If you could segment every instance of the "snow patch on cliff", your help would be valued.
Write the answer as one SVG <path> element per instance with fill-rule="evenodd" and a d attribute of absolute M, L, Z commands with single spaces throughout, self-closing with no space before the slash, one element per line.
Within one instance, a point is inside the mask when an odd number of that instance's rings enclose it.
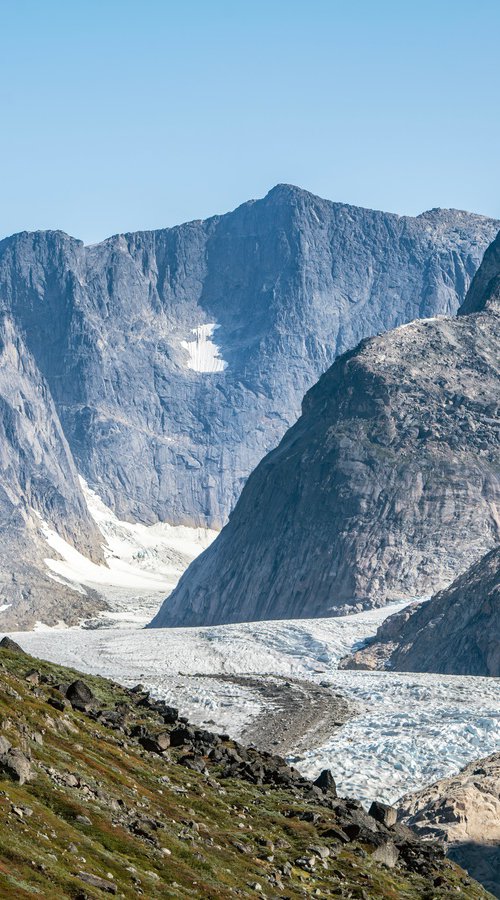
<path fill-rule="evenodd" d="M 191 341 L 181 341 L 181 346 L 188 351 L 189 357 L 187 363 L 187 367 L 197 372 L 212 373 L 224 371 L 227 367 L 227 362 L 223 360 L 220 354 L 220 349 L 212 339 L 215 331 L 221 326 L 215 323 L 199 325 L 191 329 L 191 333 L 195 335 L 195 339 Z"/>

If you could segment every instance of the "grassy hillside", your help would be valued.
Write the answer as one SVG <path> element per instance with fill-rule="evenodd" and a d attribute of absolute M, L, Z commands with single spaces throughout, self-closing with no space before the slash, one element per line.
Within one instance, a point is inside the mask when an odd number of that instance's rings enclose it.
<path fill-rule="evenodd" d="M 355 803 L 336 799 L 334 789 L 313 787 L 275 757 L 246 751 L 231 741 L 188 729 L 173 711 L 149 700 L 145 693 L 128 691 L 104 679 L 87 676 L 1 648 L 0 659 L 0 898 L 94 899 L 108 896 L 158 898 L 298 897 L 405 898 L 484 898 L 491 896 L 430 845 L 421 844 L 400 826 L 389 828 L 369 816 Z M 80 711 L 65 698 L 67 686 L 81 676 L 95 698 L 72 701 L 85 708 Z M 154 736 L 162 732 L 159 744 L 182 738 L 184 728 L 186 741 L 161 753 L 154 751 Z"/>

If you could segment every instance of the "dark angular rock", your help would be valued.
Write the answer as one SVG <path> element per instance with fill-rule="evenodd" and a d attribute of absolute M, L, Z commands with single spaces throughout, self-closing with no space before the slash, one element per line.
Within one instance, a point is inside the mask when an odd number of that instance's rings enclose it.
<path fill-rule="evenodd" d="M 130 733 L 131 737 L 141 738 L 145 737 L 149 734 L 147 727 L 143 724 L 135 724 L 130 729 Z"/>
<path fill-rule="evenodd" d="M 330 769 L 324 769 L 320 774 L 317 779 L 313 782 L 314 786 L 318 787 L 323 793 L 328 794 L 333 797 L 337 797 L 336 784 Z"/>
<path fill-rule="evenodd" d="M 210 749 L 210 750 L 208 755 L 212 762 L 217 763 L 221 762 L 225 757 L 222 749 L 218 747 L 214 747 Z"/>
<path fill-rule="evenodd" d="M 26 655 L 25 652 L 19 644 L 8 636 L 4 636 L 0 642 L 0 648 L 7 650 L 10 652 L 20 653 Z"/>
<path fill-rule="evenodd" d="M 86 712 L 94 705 L 95 698 L 91 689 L 84 681 L 77 679 L 68 688 L 65 695 L 75 709 Z"/>
<path fill-rule="evenodd" d="M 393 807 L 378 801 L 373 801 L 369 810 L 369 815 L 373 817 L 376 821 L 380 822 L 389 828 L 395 824 L 397 820 L 397 810 Z"/>
<path fill-rule="evenodd" d="M 64 697 L 56 697 L 52 696 L 48 698 L 47 703 L 57 710 L 62 712 L 63 711 L 71 706 L 68 700 Z"/>
<path fill-rule="evenodd" d="M 53 684 L 54 688 L 57 690 L 65 696 L 68 689 L 69 685 L 68 683 L 59 683 L 61 682 Z"/>
<path fill-rule="evenodd" d="M 326 839 L 331 839 L 337 842 L 344 843 L 348 843 L 351 841 L 351 837 L 342 829 L 334 826 L 330 826 L 321 832 L 321 836 Z"/>
<path fill-rule="evenodd" d="M 146 707 L 144 708 L 149 708 L 154 705 L 155 701 L 151 699 L 149 691 L 144 694 L 138 694 L 139 698 L 136 705 L 141 708 Z"/>
<path fill-rule="evenodd" d="M 203 774 L 207 772 L 206 765 L 204 760 L 201 756 L 194 754 L 187 754 L 179 758 L 178 763 L 183 766 L 196 772 Z"/>
<path fill-rule="evenodd" d="M 106 709 L 98 711 L 97 715 L 100 721 L 108 727 L 118 730 L 125 730 L 129 716 L 128 711 L 123 709 L 111 709 L 107 710 Z"/>
<path fill-rule="evenodd" d="M 177 747 L 192 743 L 195 738 L 195 729 L 188 726 L 182 726 L 172 730 L 170 733 L 170 745 L 173 747 Z"/>
<path fill-rule="evenodd" d="M 195 741 L 202 744 L 206 745 L 210 745 L 217 744 L 220 742 L 219 736 L 216 734 L 206 730 L 195 730 Z"/>
<path fill-rule="evenodd" d="M 139 739 L 140 744 L 148 751 L 162 755 L 171 745 L 171 740 L 169 732 L 163 732 L 159 734 L 142 736 Z"/>
<path fill-rule="evenodd" d="M 169 725 L 173 725 L 177 723 L 179 718 L 178 710 L 174 707 L 166 705 L 162 705 L 161 712 L 162 717 L 165 724 Z"/>

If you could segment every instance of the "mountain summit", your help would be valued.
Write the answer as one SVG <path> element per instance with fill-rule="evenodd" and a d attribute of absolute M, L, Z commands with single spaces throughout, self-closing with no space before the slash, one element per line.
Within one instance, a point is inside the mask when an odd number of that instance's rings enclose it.
<path fill-rule="evenodd" d="M 12 530 L 10 514 L 4 515 L 1 533 L 6 550 L 0 569 L 0 590 L 6 603 L 16 602 L 3 616 L 6 628 L 32 624 L 37 619 L 38 594 L 34 570 L 25 578 L 12 564 L 21 549 L 43 573 L 44 541 L 38 524 L 35 486 L 43 469 L 49 503 L 40 511 L 46 522 L 86 555 L 99 556 L 99 536 L 86 512 L 76 473 L 80 474 L 121 519 L 149 524 L 159 521 L 222 528 L 250 472 L 297 420 L 303 395 L 339 355 L 357 344 L 360 339 L 416 318 L 455 313 L 486 250 L 500 223 L 456 210 L 436 210 L 411 218 L 329 202 L 293 186 L 279 185 L 264 198 L 246 203 L 231 213 L 165 230 L 118 235 L 91 247 L 59 231 L 22 233 L 0 241 L 0 310 L 30 363 L 29 390 L 45 407 L 46 438 L 42 456 L 23 458 L 23 481 L 10 484 L 10 473 L 19 452 L 19 431 L 30 428 L 31 406 L 18 402 L 20 372 L 11 369 L 6 381 L 2 417 L 12 439 L 5 443 L 0 481 L 25 525 Z M 54 613 L 46 621 L 57 621 L 67 604 L 66 588 L 52 580 Z M 14 416 L 18 424 L 14 433 L 8 424 Z M 14 609 L 22 596 L 25 612 Z M 44 574 L 39 590 L 48 589 Z M 60 510 L 68 511 L 63 525 Z"/>

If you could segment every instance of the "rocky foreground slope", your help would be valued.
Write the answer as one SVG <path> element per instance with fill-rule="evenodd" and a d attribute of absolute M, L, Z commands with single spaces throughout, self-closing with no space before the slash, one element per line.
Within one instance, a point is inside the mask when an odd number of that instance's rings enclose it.
<path fill-rule="evenodd" d="M 422 842 L 409 828 L 396 822 L 396 811 L 376 803 L 367 814 L 356 800 L 337 797 L 334 780 L 327 771 L 312 785 L 278 757 L 239 745 L 225 736 L 195 729 L 177 715 L 177 711 L 149 697 L 139 688 L 128 691 L 104 679 L 89 677 L 31 658 L 5 640 L 0 651 L 0 897 L 95 900 L 104 896 L 162 898 L 290 897 L 413 898 L 487 898 L 488 893 L 448 859 L 439 844 Z"/>
<path fill-rule="evenodd" d="M 500 898 L 500 754 L 496 753 L 484 759 L 473 761 L 457 774 L 439 781 L 418 793 L 408 795 L 400 801 L 399 817 L 425 838 L 437 839 L 445 842 L 449 856 L 463 866 L 496 896 Z"/>
<path fill-rule="evenodd" d="M 401 612 L 385 620 L 371 641 L 341 662 L 341 668 L 354 669 L 370 669 L 387 668 L 400 671 L 500 677 L 500 546 L 496 548 L 454 581 L 452 585 L 423 604 L 412 604 Z"/>
<path fill-rule="evenodd" d="M 415 322 L 366 341 L 339 358 L 304 399 L 302 417 L 251 475 L 227 526 L 208 550 L 191 565 L 152 623 L 157 626 L 213 624 L 258 619 L 324 616 L 407 597 L 423 596 L 443 587 L 500 540 L 499 394 L 500 390 L 500 307 L 497 280 L 491 276 L 500 245 L 499 238 L 485 256 L 486 278 L 481 266 L 459 317 Z"/>

